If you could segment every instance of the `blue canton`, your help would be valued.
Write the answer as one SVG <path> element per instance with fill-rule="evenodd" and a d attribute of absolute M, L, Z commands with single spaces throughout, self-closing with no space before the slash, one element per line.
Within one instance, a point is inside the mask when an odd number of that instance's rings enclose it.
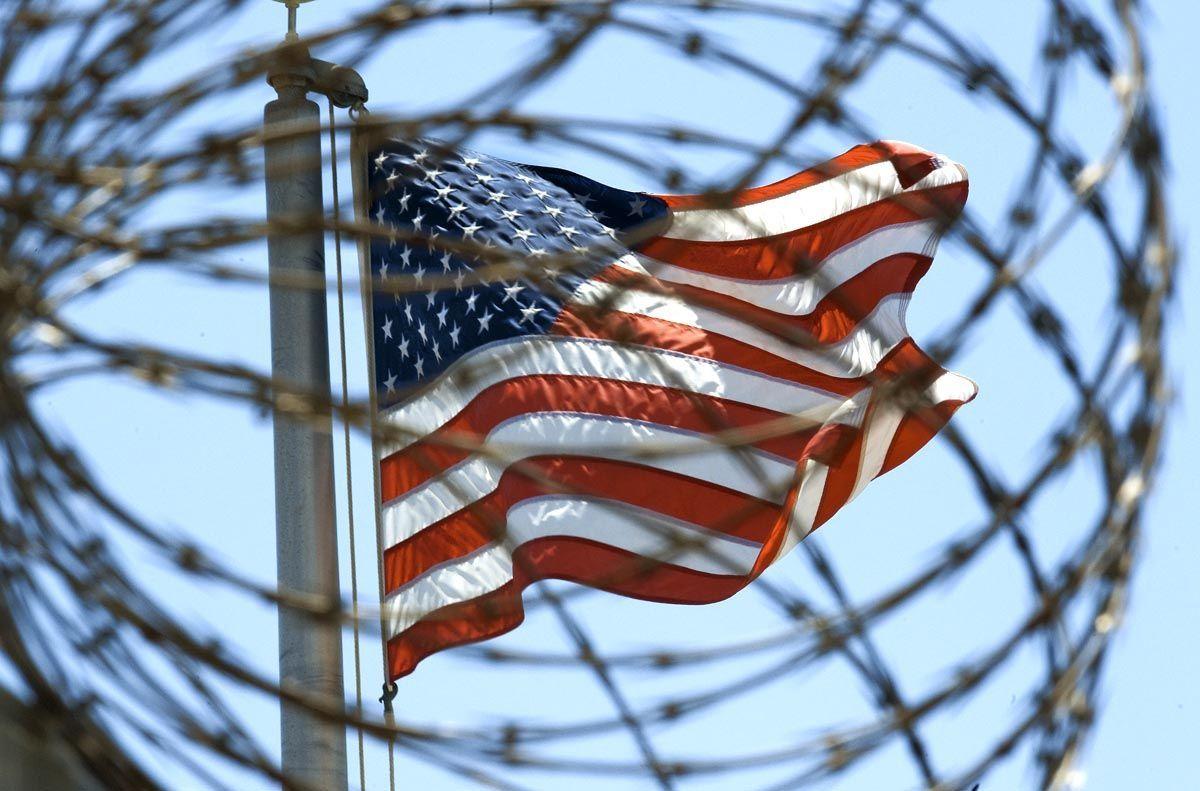
<path fill-rule="evenodd" d="M 376 383 L 380 407 L 385 408 L 427 383 L 468 352 L 486 344 L 547 331 L 577 287 L 629 251 L 621 245 L 622 233 L 666 220 L 669 212 L 664 202 L 654 196 L 614 189 L 568 171 L 516 164 L 430 141 L 401 142 L 392 140 L 369 154 L 370 219 L 384 230 L 375 234 L 370 245 L 370 268 L 376 280 L 372 304 Z M 488 274 L 507 265 L 510 270 L 504 278 Z"/>

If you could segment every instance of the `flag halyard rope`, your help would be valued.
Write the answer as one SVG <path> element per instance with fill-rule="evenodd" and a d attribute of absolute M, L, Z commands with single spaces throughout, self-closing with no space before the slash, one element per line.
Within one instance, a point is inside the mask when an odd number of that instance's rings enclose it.
<path fill-rule="evenodd" d="M 340 210 L 335 106 L 331 97 L 328 101 L 329 121 L 329 136 L 331 163 L 332 209 L 334 225 L 336 283 L 338 318 L 339 355 L 341 371 L 341 403 L 343 410 L 343 431 L 350 575 L 351 579 L 351 600 L 355 684 L 356 718 L 361 720 L 363 708 L 357 565 L 357 546 L 354 514 L 350 422 L 348 418 L 349 402 L 345 307 Z M 356 726 L 360 789 L 366 790 L 364 733 L 360 724 Z"/>
<path fill-rule="evenodd" d="M 389 679 L 384 607 L 383 540 L 379 507 L 381 487 L 378 463 L 374 460 L 378 457 L 377 394 L 375 388 L 374 337 L 371 319 L 371 308 L 373 275 L 369 263 L 369 238 L 360 232 L 357 234 L 360 268 L 360 294 L 362 303 L 369 387 L 369 414 L 368 418 L 372 447 L 372 471 L 376 544 L 380 630 L 381 665 L 384 679 L 380 701 L 383 706 L 384 720 L 389 729 L 387 740 L 389 791 L 395 791 L 395 721 L 392 703 L 399 690 Z M 351 153 L 353 201 L 356 221 L 362 221 L 368 212 L 363 191 L 366 177 L 362 170 L 364 151 L 363 124 L 368 114 L 366 107 L 359 103 L 348 110 L 354 124 L 351 128 Z"/>

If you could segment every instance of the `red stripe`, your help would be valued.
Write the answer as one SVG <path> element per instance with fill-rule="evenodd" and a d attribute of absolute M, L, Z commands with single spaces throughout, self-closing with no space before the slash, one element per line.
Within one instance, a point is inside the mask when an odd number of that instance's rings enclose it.
<path fill-rule="evenodd" d="M 656 318 L 610 310 L 601 312 L 581 305 L 568 305 L 547 331 L 552 334 L 602 339 L 665 349 L 719 361 L 808 386 L 833 394 L 850 397 L 868 385 L 868 379 L 835 377 L 798 364 L 746 343 L 697 328 Z"/>
<path fill-rule="evenodd" d="M 898 141 L 878 141 L 872 146 L 882 152 L 890 159 L 897 172 L 902 188 L 908 189 L 942 165 L 937 155 L 922 148 Z"/>
<path fill-rule="evenodd" d="M 661 424 L 692 431 L 706 433 L 729 429 L 750 429 L 783 418 L 785 414 L 733 401 L 665 387 L 593 377 L 542 375 L 509 379 L 483 390 L 458 414 L 431 435 L 383 459 L 380 464 L 381 498 L 385 503 L 468 457 L 497 425 L 513 417 L 533 412 L 566 411 L 612 416 Z M 816 428 L 759 440 L 749 444 L 764 451 L 793 460 L 799 459 L 812 442 Z"/>
<path fill-rule="evenodd" d="M 660 290 L 695 304 L 715 309 L 750 326 L 772 333 L 783 339 L 810 338 L 816 343 L 829 344 L 839 342 L 852 332 L 859 322 L 873 311 L 883 298 L 900 293 L 911 293 L 929 268 L 931 259 L 926 255 L 903 253 L 884 258 L 832 290 L 807 314 L 787 315 L 711 290 L 689 285 L 653 280 L 618 267 L 612 267 L 594 279 L 629 288 L 652 290 L 657 286 Z"/>
<path fill-rule="evenodd" d="M 949 400 L 933 406 L 908 413 L 902 418 L 879 474 L 881 475 L 900 465 L 928 443 L 948 422 L 953 415 L 967 401 Z"/>
<path fill-rule="evenodd" d="M 801 485 L 794 485 L 790 488 L 778 518 L 776 524 L 759 553 L 750 576 L 756 578 L 777 559 L 782 543 L 787 536 L 791 525 L 791 517 L 801 489 Z M 802 483 L 803 466 L 798 467 L 797 484 Z M 830 465 L 838 463 L 840 458 L 826 462 Z M 845 445 L 849 445 L 852 438 L 848 435 Z"/>
<path fill-rule="evenodd" d="M 722 208 L 737 208 L 781 197 L 829 180 L 853 170 L 890 160 L 895 168 L 902 187 L 908 189 L 942 164 L 936 154 L 912 145 L 896 141 L 877 141 L 869 145 L 859 145 L 837 157 L 772 184 L 731 193 L 714 192 L 690 195 L 657 195 L 674 211 Z"/>
<path fill-rule="evenodd" d="M 826 478 L 825 488 L 813 522 L 813 530 L 825 523 L 847 502 L 853 490 L 861 457 L 864 438 L 864 432 L 856 432 L 840 461 L 830 466 Z M 868 408 L 864 421 L 868 421 L 873 417 L 874 404 Z"/>
<path fill-rule="evenodd" d="M 831 179 L 850 171 L 881 162 L 888 158 L 889 152 L 884 148 L 867 145 L 859 145 L 831 160 L 769 185 L 746 189 L 737 193 L 710 193 L 694 195 L 668 195 L 656 196 L 665 201 L 673 211 L 719 208 L 734 208 L 750 205 L 786 195 Z"/>
<path fill-rule="evenodd" d="M 441 650 L 498 636 L 518 626 L 525 619 L 521 593 L 531 583 L 543 579 L 562 579 L 638 599 L 677 604 L 701 604 L 724 600 L 746 586 L 754 577 L 715 575 L 665 564 L 648 564 L 647 559 L 616 548 L 576 538 L 549 537 L 525 543 L 514 552 L 514 580 L 484 596 L 440 609 L 388 641 L 389 674 L 392 679 L 409 674 L 422 659 Z"/>
<path fill-rule="evenodd" d="M 780 510 L 777 505 L 704 481 L 647 466 L 592 457 L 560 456 L 531 459 L 505 471 L 493 492 L 452 515 L 429 526 L 384 552 L 385 589 L 390 593 L 439 564 L 465 556 L 501 539 L 509 509 L 531 497 L 564 493 L 626 503 L 728 535 L 762 544 L 769 538 Z"/>
<path fill-rule="evenodd" d="M 785 234 L 759 239 L 719 242 L 699 242 L 659 237 L 648 242 L 638 250 L 644 255 L 685 268 L 726 277 L 760 280 L 778 279 L 811 272 L 813 265 L 845 246 L 885 226 L 942 217 L 948 220 L 959 213 L 967 197 L 968 185 L 963 182 L 895 196 L 836 216 L 822 222 Z"/>

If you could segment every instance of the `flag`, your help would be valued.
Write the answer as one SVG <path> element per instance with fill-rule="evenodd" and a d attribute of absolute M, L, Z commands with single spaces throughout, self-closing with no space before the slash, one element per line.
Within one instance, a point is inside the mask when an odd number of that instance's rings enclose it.
<path fill-rule="evenodd" d="M 562 579 L 645 600 L 695 604 L 719 601 L 736 593 L 881 475 L 911 457 L 976 391 L 971 381 L 943 370 L 916 346 L 905 329 L 905 310 L 943 232 L 967 199 L 967 176 L 962 166 L 916 147 L 888 141 L 866 145 L 772 185 L 711 195 L 661 196 L 612 188 L 565 170 L 518 164 L 436 143 L 389 141 L 364 154 L 369 192 L 365 202 L 375 229 L 370 245 L 372 361 L 377 397 L 379 509 L 389 677 L 402 677 L 433 652 L 502 634 L 521 623 L 523 589 L 539 579 Z"/>

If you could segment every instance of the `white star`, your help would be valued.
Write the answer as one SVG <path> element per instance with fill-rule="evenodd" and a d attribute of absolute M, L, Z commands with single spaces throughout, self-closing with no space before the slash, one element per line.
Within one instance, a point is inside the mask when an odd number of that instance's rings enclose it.
<path fill-rule="evenodd" d="M 576 234 L 580 233 L 576 227 L 572 226 L 562 226 L 560 229 L 564 236 L 568 237 L 568 239 L 572 238 Z"/>
<path fill-rule="evenodd" d="M 413 155 L 413 161 L 417 163 L 423 162 L 429 155 L 428 149 L 422 149 Z"/>
<path fill-rule="evenodd" d="M 466 301 L 466 311 L 468 314 L 473 313 L 478 296 L 472 289 Z"/>
<path fill-rule="evenodd" d="M 515 231 L 515 236 L 521 240 L 526 241 L 533 236 L 533 231 L 526 229 L 519 229 Z"/>
<path fill-rule="evenodd" d="M 441 263 L 443 267 L 444 272 L 449 272 L 451 269 L 451 260 L 452 256 L 449 252 L 445 252 L 441 258 Z"/>
<path fill-rule="evenodd" d="M 494 176 L 487 174 L 478 174 L 477 177 L 477 181 L 485 185 L 489 185 L 494 179 Z"/>
<path fill-rule="evenodd" d="M 412 218 L 412 223 L 415 230 L 420 231 L 423 222 L 425 218 L 423 214 L 419 212 Z"/>
<path fill-rule="evenodd" d="M 542 310 L 541 308 L 533 305 L 519 309 L 522 314 L 521 323 L 533 320 Z"/>
<path fill-rule="evenodd" d="M 484 332 L 489 330 L 490 320 L 494 317 L 490 310 L 485 310 L 484 314 L 478 318 L 480 326 L 480 333 Z"/>
<path fill-rule="evenodd" d="M 616 232 L 613 228 L 605 226 L 602 229 L 603 232 L 615 240 L 616 236 Z"/>
<path fill-rule="evenodd" d="M 460 293 L 463 287 L 465 280 L 465 274 L 463 270 L 458 270 L 454 279 L 455 289 L 456 293 Z"/>
<path fill-rule="evenodd" d="M 476 233 L 483 228 L 472 221 L 472 224 L 463 228 L 464 237 L 469 239 L 474 237 L 475 233 Z"/>
<path fill-rule="evenodd" d="M 453 347 L 456 348 L 459 344 L 459 337 L 460 329 L 456 323 L 454 323 L 449 333 L 449 336 L 452 342 Z"/>
<path fill-rule="evenodd" d="M 463 159 L 463 164 L 468 168 L 473 170 L 477 166 L 481 163 L 480 159 L 472 156 Z"/>
<path fill-rule="evenodd" d="M 374 161 L 376 172 L 381 172 L 384 164 L 388 158 L 388 154 L 382 151 Z"/>
<path fill-rule="evenodd" d="M 383 224 L 385 217 L 385 211 L 384 207 L 382 203 L 380 203 L 376 212 L 375 213 L 376 222 L 381 225 Z"/>
<path fill-rule="evenodd" d="M 410 264 L 411 250 L 406 244 L 400 256 L 403 266 L 408 267 Z"/>
<path fill-rule="evenodd" d="M 417 332 L 421 339 L 422 343 L 427 343 L 428 341 L 427 331 L 423 322 L 417 322 Z"/>
<path fill-rule="evenodd" d="M 433 170 L 424 171 L 424 175 L 426 180 L 433 182 L 437 178 L 443 175 L 443 171 L 441 171 L 435 167 Z"/>
<path fill-rule="evenodd" d="M 417 356 L 414 364 L 417 376 L 422 378 L 423 374 L 423 361 L 421 357 Z"/>
<path fill-rule="evenodd" d="M 438 342 L 435 340 L 432 345 L 432 351 L 438 363 L 441 361 L 441 356 Z"/>
<path fill-rule="evenodd" d="M 529 251 L 529 255 L 532 257 L 538 257 L 547 255 L 547 251 L 543 249 L 537 248 L 530 246 Z"/>
<path fill-rule="evenodd" d="M 550 206 L 551 207 L 546 207 L 545 212 L 553 218 L 557 218 L 559 215 L 563 214 L 563 210 L 561 208 Z"/>
<path fill-rule="evenodd" d="M 502 190 L 498 191 L 490 192 L 488 194 L 488 201 L 495 201 L 499 202 L 510 196 Z"/>
<path fill-rule="evenodd" d="M 631 216 L 643 217 L 644 215 L 647 202 L 639 196 L 630 202 L 629 212 Z"/>
<path fill-rule="evenodd" d="M 404 313 L 407 321 L 411 326 L 413 319 L 411 309 L 411 303 L 405 302 L 404 309 Z"/>
<path fill-rule="evenodd" d="M 398 345 L 400 356 L 402 360 L 407 359 L 409 354 L 408 349 L 409 344 L 408 339 L 402 336 Z"/>
<path fill-rule="evenodd" d="M 381 263 L 380 268 L 380 280 L 387 280 L 387 274 L 389 265 L 386 260 Z"/>
<path fill-rule="evenodd" d="M 384 335 L 385 340 L 391 340 L 392 336 L 392 321 L 389 316 L 382 326 L 382 330 Z"/>
<path fill-rule="evenodd" d="M 518 211 L 514 209 L 504 210 L 501 213 L 504 218 L 510 221 L 515 221 L 515 219 L 523 215 Z"/>
<path fill-rule="evenodd" d="M 466 211 L 467 207 L 461 203 L 457 205 L 451 205 L 449 208 L 450 216 L 451 221 L 459 214 Z"/>
<path fill-rule="evenodd" d="M 511 299 L 515 301 L 516 295 L 525 287 L 518 283 L 513 284 L 504 288 L 505 294 L 506 295 L 503 302 L 507 302 Z"/>
<path fill-rule="evenodd" d="M 422 282 L 426 270 L 422 265 L 418 264 L 418 266 L 413 275 L 416 286 L 420 286 Z"/>
<path fill-rule="evenodd" d="M 515 175 L 517 179 L 528 185 L 534 183 L 535 179 L 526 174 L 523 173 Z"/>
<path fill-rule="evenodd" d="M 436 189 L 435 191 L 439 198 L 445 200 L 453 191 L 453 186 L 446 186 Z"/>
<path fill-rule="evenodd" d="M 437 314 L 438 324 L 439 328 L 446 327 L 446 318 L 449 310 L 448 306 L 444 304 L 441 310 Z"/>
<path fill-rule="evenodd" d="M 550 197 L 550 193 L 544 190 L 537 188 L 531 190 L 532 195 L 540 199 L 544 199 Z"/>
<path fill-rule="evenodd" d="M 388 240 L 389 248 L 394 248 L 398 239 L 398 230 L 395 225 L 389 223 L 388 226 L 389 231 L 388 234 Z"/>
<path fill-rule="evenodd" d="M 402 211 L 407 210 L 408 204 L 411 198 L 411 196 L 406 189 L 401 196 L 399 202 L 400 207 Z"/>
<path fill-rule="evenodd" d="M 395 391 L 395 385 L 397 378 L 389 369 L 388 376 L 384 381 L 385 386 L 388 394 L 393 394 Z"/>
<path fill-rule="evenodd" d="M 428 307 L 433 307 L 438 293 L 436 289 L 431 289 L 426 295 Z"/>
<path fill-rule="evenodd" d="M 401 178 L 400 174 L 397 170 L 392 170 L 389 174 L 386 180 L 388 189 L 391 190 L 396 182 Z"/>

